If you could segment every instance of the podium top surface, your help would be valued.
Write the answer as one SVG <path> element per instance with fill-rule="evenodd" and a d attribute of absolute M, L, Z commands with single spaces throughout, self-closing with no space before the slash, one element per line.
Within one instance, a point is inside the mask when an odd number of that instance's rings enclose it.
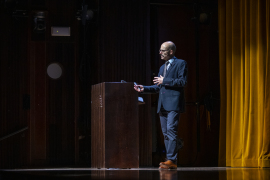
<path fill-rule="evenodd" d="M 124 82 L 126 83 L 118 82 L 102 82 L 97 84 L 105 84 L 103 83 L 108 84 L 112 83 L 115 84 L 126 84 L 135 83 L 133 82 Z M 96 83 L 95 85 L 97 85 Z"/>

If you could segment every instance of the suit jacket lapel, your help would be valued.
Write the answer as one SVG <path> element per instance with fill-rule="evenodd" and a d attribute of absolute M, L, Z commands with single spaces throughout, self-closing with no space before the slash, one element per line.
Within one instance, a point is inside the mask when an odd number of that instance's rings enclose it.
<path fill-rule="evenodd" d="M 170 72 L 174 65 L 176 60 L 174 60 L 170 65 L 168 70 L 167 71 L 165 75 L 166 78 L 169 72 Z M 165 66 L 164 65 L 164 67 L 165 67 Z"/>
<path fill-rule="evenodd" d="M 162 77 L 164 75 L 165 65 L 164 63 L 163 65 L 162 75 L 161 73 Z M 165 76 L 166 76 L 166 75 L 165 74 Z"/>

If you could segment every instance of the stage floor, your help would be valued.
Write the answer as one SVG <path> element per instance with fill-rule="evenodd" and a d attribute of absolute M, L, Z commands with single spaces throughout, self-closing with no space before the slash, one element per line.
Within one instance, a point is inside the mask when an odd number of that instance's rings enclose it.
<path fill-rule="evenodd" d="M 38 179 L 36 180 L 68 179 L 83 179 L 94 180 L 98 179 L 125 180 L 125 179 L 132 180 L 142 179 L 153 180 L 173 180 L 177 179 L 184 180 L 200 180 L 204 179 L 211 180 L 264 180 L 270 180 L 270 168 L 240 168 L 218 167 L 180 167 L 175 170 L 160 170 L 157 168 L 149 168 L 115 169 L 107 169 L 85 168 L 53 168 L 31 169 L 0 169 L 0 180 L 18 179 L 23 180 Z"/>

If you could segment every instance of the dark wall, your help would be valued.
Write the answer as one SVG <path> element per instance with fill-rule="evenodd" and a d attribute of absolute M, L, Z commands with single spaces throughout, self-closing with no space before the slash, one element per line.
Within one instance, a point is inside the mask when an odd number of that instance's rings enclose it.
<path fill-rule="evenodd" d="M 78 23 L 75 17 L 76 13 L 76 1 L 47 1 L 24 1 L 24 3 L 18 3 L 16 8 L 13 7 L 8 8 L 1 5 L 1 25 L 3 23 L 1 35 L 1 88 L 1 137 L 6 136 L 23 128 L 28 127 L 25 131 L 5 139 L 0 142 L 1 157 L 1 167 L 15 167 L 45 165 L 74 165 L 75 161 L 75 144 L 76 120 L 78 116 L 78 83 L 77 72 L 78 40 Z M 35 11 L 41 11 L 45 12 L 45 20 L 46 32 L 33 32 Z M 71 36 L 67 37 L 54 37 L 50 35 L 50 26 L 67 26 L 71 28 Z M 59 79 L 52 79 L 47 74 L 47 66 L 53 62 L 58 63 L 62 66 L 63 74 Z M 25 10 L 26 14 L 18 13 L 18 10 Z"/>
<path fill-rule="evenodd" d="M 195 15 L 194 4 L 184 0 L 166 1 L 170 5 L 163 4 L 165 1 L 125 0 L 89 0 L 85 1 L 94 12 L 94 18 L 83 26 L 81 22 L 76 19 L 76 12 L 81 9 L 82 1 L 64 0 L 24 0 L 17 4 L 17 9 L 25 9 L 27 13 L 24 17 L 11 15 L 14 9 L 7 8 L 1 3 L 0 20 L 1 24 L 0 43 L 0 69 L 1 73 L 0 80 L 0 138 L 22 129 L 24 131 L 0 141 L 0 168 L 10 168 L 30 166 L 56 166 L 77 165 L 90 166 L 91 158 L 91 118 L 91 85 L 103 82 L 118 82 L 122 80 L 150 85 L 154 76 L 162 63 L 159 59 L 158 52 L 161 43 L 168 40 L 175 41 L 177 48 L 177 57 L 187 60 L 189 67 L 189 77 L 186 91 L 187 110 L 180 119 L 179 134 L 185 141 L 184 149 L 180 150 L 178 163 L 184 165 L 191 165 L 204 166 L 217 165 L 218 141 L 218 129 L 219 119 L 217 102 L 211 118 L 211 131 L 207 130 L 204 106 L 200 105 L 200 141 L 197 135 L 196 102 L 203 104 L 204 97 L 211 91 L 218 99 L 219 91 L 218 65 L 217 12 L 217 6 L 216 1 L 201 0 L 212 14 L 210 23 L 197 25 L 191 20 Z M 146 166 L 157 165 L 163 156 L 163 139 L 156 110 L 156 96 L 143 95 L 146 105 L 139 105 L 140 147 L 140 166 Z M 46 15 L 46 32 L 38 34 L 33 32 L 33 16 L 38 9 L 44 11 Z M 63 68 L 63 76 L 55 81 L 46 74 L 47 67 L 51 62 L 58 62 Z M 71 37 L 54 37 L 50 35 L 50 26 L 66 26 L 71 27 Z M 201 144 L 199 153 L 197 141 Z M 193 163 L 198 155 L 195 165 Z M 199 64 L 199 70 L 195 67 Z"/>
<path fill-rule="evenodd" d="M 24 129 L 28 127 L 29 112 L 23 103 L 24 95 L 28 94 L 29 86 L 29 82 L 27 79 L 28 74 L 27 51 L 27 31 L 28 27 L 27 24 L 28 20 L 25 18 L 18 20 L 11 17 L 10 14 L 5 13 L 3 6 L 1 6 L 1 13 L 0 20 L 1 24 L 0 33 L 0 74 L 0 126 L 0 138 L 14 132 Z M 27 160 L 26 154 L 27 150 L 28 138 L 27 131 L 23 131 L 22 133 L 14 135 L 5 140 L 0 140 L 0 167 L 19 167 L 26 164 Z"/>
<path fill-rule="evenodd" d="M 32 9 L 29 19 L 28 42 L 28 54 L 30 69 L 30 94 L 31 102 L 29 126 L 30 126 L 30 152 L 29 164 L 46 165 L 73 165 L 75 161 L 75 149 L 76 137 L 75 133 L 78 108 L 78 100 L 76 95 L 78 94 L 77 62 L 78 32 L 78 23 L 75 18 L 76 10 L 76 3 L 73 1 L 54 1 L 48 0 L 46 1 L 41 1 L 38 7 L 35 1 L 29 2 L 29 9 Z M 32 18 L 35 12 L 33 9 L 44 10 L 46 14 L 46 32 L 40 34 L 33 32 L 31 28 Z M 63 74 L 59 79 L 52 79 L 46 74 L 47 66 L 54 62 L 58 63 L 62 66 Z M 71 31 L 71 35 L 67 37 L 63 37 L 51 36 L 50 27 L 57 26 L 70 27 Z"/>

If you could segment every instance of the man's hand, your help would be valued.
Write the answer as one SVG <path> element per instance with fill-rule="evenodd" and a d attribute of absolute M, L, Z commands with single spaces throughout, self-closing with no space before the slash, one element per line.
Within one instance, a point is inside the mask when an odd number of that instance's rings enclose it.
<path fill-rule="evenodd" d="M 154 77 L 154 81 L 153 79 L 154 84 L 159 85 L 163 83 L 163 81 L 164 77 L 160 75 L 160 77 Z"/>
<path fill-rule="evenodd" d="M 144 91 L 144 87 L 141 85 L 134 85 L 134 89 L 138 92 L 143 92 Z"/>

